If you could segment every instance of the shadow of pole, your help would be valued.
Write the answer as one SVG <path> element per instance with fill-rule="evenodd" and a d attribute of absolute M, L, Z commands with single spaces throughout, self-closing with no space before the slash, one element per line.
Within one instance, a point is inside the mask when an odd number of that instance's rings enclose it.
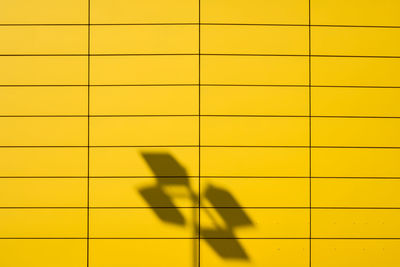
<path fill-rule="evenodd" d="M 196 208 L 193 209 L 193 233 L 196 237 L 200 235 L 205 242 L 221 257 L 228 260 L 242 260 L 249 261 L 250 259 L 244 248 L 234 234 L 234 229 L 240 227 L 253 225 L 251 220 L 231 193 L 224 189 L 209 184 L 204 190 L 204 194 L 203 198 L 209 202 L 212 206 L 219 218 L 223 220 L 224 226 L 217 225 L 215 216 L 209 212 L 209 208 L 202 208 L 206 213 L 214 222 L 212 228 L 205 228 L 201 227 L 199 232 L 199 224 L 196 212 Z M 166 189 L 169 187 L 183 187 L 188 193 L 194 207 L 199 207 L 199 196 L 191 189 L 190 182 L 186 169 L 169 153 L 161 152 L 154 153 L 142 152 L 142 156 L 151 169 L 155 176 L 156 180 L 156 185 L 139 189 L 139 192 L 161 221 L 182 226 L 188 223 L 180 212 L 178 207 L 174 205 L 173 200 L 175 196 L 171 196 Z M 198 242 L 194 237 L 193 248 L 193 266 L 197 266 L 198 256 Z M 162 208 L 168 208 L 168 213 Z"/>

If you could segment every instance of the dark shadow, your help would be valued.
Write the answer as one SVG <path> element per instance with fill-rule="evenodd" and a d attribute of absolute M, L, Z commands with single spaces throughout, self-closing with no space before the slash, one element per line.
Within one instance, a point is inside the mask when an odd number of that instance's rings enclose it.
<path fill-rule="evenodd" d="M 182 187 L 188 192 L 193 204 L 193 207 L 197 207 L 199 196 L 191 189 L 190 180 L 184 167 L 172 156 L 168 153 L 153 153 L 143 152 L 142 156 L 151 169 L 155 176 L 156 180 L 155 185 L 139 189 L 140 193 L 159 219 L 167 223 L 182 225 L 187 223 L 185 219 L 173 202 L 174 196 L 167 193 L 166 189 L 169 187 Z M 211 246 L 216 253 L 222 258 L 234 260 L 244 260 L 249 261 L 249 257 L 234 234 L 235 228 L 253 226 L 252 222 L 233 195 L 224 189 L 209 185 L 204 191 L 204 199 L 209 201 L 219 217 L 224 221 L 224 226 L 220 226 L 209 212 L 207 212 L 210 208 L 204 208 L 206 216 L 210 216 L 214 223 L 213 227 L 207 228 L 201 227 L 200 234 L 207 244 Z M 198 222 L 194 220 L 194 229 L 198 228 Z"/>
<path fill-rule="evenodd" d="M 206 242 L 214 249 L 217 254 L 224 258 L 245 260 L 249 260 L 249 258 L 243 247 L 239 243 L 238 239 L 235 240 L 234 229 L 238 227 L 249 226 L 253 225 L 252 221 L 241 207 L 238 202 L 231 193 L 224 189 L 216 187 L 209 184 L 205 190 L 204 196 L 212 205 L 217 214 L 223 219 L 225 226 L 223 227 L 218 227 L 210 229 L 206 229 L 202 228 L 200 234 L 204 237 Z"/>

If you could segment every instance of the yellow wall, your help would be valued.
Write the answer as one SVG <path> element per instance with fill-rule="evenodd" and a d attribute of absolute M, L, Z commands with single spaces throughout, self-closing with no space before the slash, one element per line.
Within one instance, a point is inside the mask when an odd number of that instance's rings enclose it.
<path fill-rule="evenodd" d="M 0 7 L 0 266 L 9 267 L 231 267 L 253 266 L 262 267 L 400 267 L 400 0 L 88 0 L 1 0 Z"/>

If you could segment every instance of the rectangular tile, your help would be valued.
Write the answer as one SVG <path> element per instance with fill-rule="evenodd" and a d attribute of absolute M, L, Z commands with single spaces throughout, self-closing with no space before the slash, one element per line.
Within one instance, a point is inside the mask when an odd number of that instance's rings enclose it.
<path fill-rule="evenodd" d="M 400 3 L 396 0 L 373 1 L 353 0 L 316 0 L 311 3 L 311 24 L 345 25 L 381 26 L 400 26 L 400 19 L 397 12 L 400 7 Z"/>
<path fill-rule="evenodd" d="M 233 203 L 230 198 L 218 198 L 218 203 L 214 203 L 213 206 L 228 207 L 238 204 L 243 207 L 309 207 L 309 178 L 201 178 L 201 185 L 202 201 L 207 201 L 206 191 L 210 189 L 218 189 L 214 192 L 220 192 L 221 195 L 229 195 L 234 199 Z M 202 205 L 206 204 L 202 202 Z"/>
<path fill-rule="evenodd" d="M 44 238 L 55 237 L 59 238 L 72 237 L 86 237 L 86 209 L 0 209 L 0 237 L 16 238 L 17 237 L 39 237 Z"/>
<path fill-rule="evenodd" d="M 397 196 L 400 189 L 400 180 L 394 179 L 322 179 L 314 178 L 312 181 L 312 202 L 314 207 L 392 207 L 396 208 L 400 207 L 400 198 Z"/>
<path fill-rule="evenodd" d="M 309 266 L 309 240 L 278 240 L 256 239 L 243 239 L 239 240 L 225 239 L 209 239 L 201 241 L 201 264 L 208 267 L 242 267 L 251 265 L 254 266 L 260 266 L 281 267 L 285 266 L 300 267 L 304 267 Z"/>
<path fill-rule="evenodd" d="M 27 24 L 31 23 L 42 24 L 77 23 L 87 23 L 88 19 L 88 7 L 87 2 L 78 0 L 64 0 L 60 1 L 44 0 L 33 1 L 29 0 L 5 0 L 1 2 L 0 11 L 0 23 L 8 24 Z"/>
<path fill-rule="evenodd" d="M 174 0 L 170 1 L 156 0 L 145 1 L 135 0 L 117 0 L 112 2 L 105 0 L 96 0 L 91 6 L 91 22 L 94 23 L 198 23 L 198 2 L 194 0 Z"/>
<path fill-rule="evenodd" d="M 201 113 L 207 115 L 304 115 L 308 115 L 308 88 L 298 87 L 282 87 L 242 86 L 201 86 Z"/>
<path fill-rule="evenodd" d="M 266 146 L 270 145 L 275 146 L 306 146 L 309 142 L 309 135 L 308 118 L 284 118 L 276 117 L 272 118 L 262 117 L 201 117 L 201 144 L 218 146 L 222 145 L 231 146 Z"/>
<path fill-rule="evenodd" d="M 400 86 L 400 77 L 397 72 L 400 67 L 400 58 L 360 58 L 338 57 L 334 58 L 326 57 L 313 57 L 311 66 L 312 78 L 312 84 L 318 86 L 320 85 L 333 86 Z"/>
<path fill-rule="evenodd" d="M 286 0 L 282 1 L 276 0 L 269 1 L 257 0 L 253 0 L 251 4 L 238 0 L 205 0 L 201 2 L 201 22 L 206 23 L 238 23 L 273 24 L 308 24 L 308 2 L 304 0 Z"/>
<path fill-rule="evenodd" d="M 215 56 L 207 55 L 201 57 L 201 83 L 210 84 L 228 84 L 251 85 L 304 85 L 308 84 L 308 57 L 302 57 L 268 56 Z"/>
<path fill-rule="evenodd" d="M 1 71 L 0 84 L 3 85 L 83 85 L 87 84 L 87 56 L 30 56 L 26 57 L 22 56 L 5 56 L 0 58 Z"/>
<path fill-rule="evenodd" d="M 71 179 L 73 178 L 0 178 L 0 206 L 5 207 L 85 207 L 87 204 L 87 178 Z"/>
<path fill-rule="evenodd" d="M 312 115 L 349 116 L 400 116 L 400 105 L 398 105 L 398 99 L 400 99 L 400 90 L 397 88 L 353 88 L 349 87 L 345 88 L 325 87 L 313 87 L 311 91 L 312 97 Z"/>
<path fill-rule="evenodd" d="M 312 144 L 316 146 L 342 146 L 387 147 L 395 147 L 400 146 L 399 133 L 400 135 L 400 120 L 396 119 L 372 118 L 312 118 L 311 126 L 312 136 Z"/>
<path fill-rule="evenodd" d="M 0 158 L 3 158 L 0 162 L 1 176 L 7 177 L 18 176 L 63 176 L 67 177 L 72 176 L 87 176 L 87 148 L 57 148 L 53 147 L 51 148 L 0 148 Z"/>
<path fill-rule="evenodd" d="M 27 239 L 23 240 L 7 239 L 2 239 L 0 242 L 0 249 L 2 252 L 2 257 L 0 257 L 0 265 L 5 266 L 22 267 L 26 266 L 35 267 L 52 267 L 56 266 L 61 267 L 82 267 L 86 266 L 86 240 L 54 240 L 56 239 L 49 240 Z"/>
<path fill-rule="evenodd" d="M 55 87 L 1 87 L 0 94 L 0 114 L 3 115 L 87 115 L 87 87 L 84 86 L 80 87 Z"/>
<path fill-rule="evenodd" d="M 400 157 L 400 149 L 376 149 L 354 148 L 313 148 L 311 153 L 312 157 L 312 176 L 317 177 L 399 177 L 400 175 L 399 163 Z"/>
<path fill-rule="evenodd" d="M 179 178 L 119 178 L 90 178 L 90 206 L 95 207 L 176 207 L 198 207 L 198 200 L 197 202 L 199 178 L 189 178 L 181 177 Z"/>
<path fill-rule="evenodd" d="M 326 210 L 318 209 L 312 211 L 312 236 L 320 238 L 396 238 L 400 237 L 400 228 L 398 227 L 400 223 L 400 210 L 384 210 L 370 209 L 356 210 L 352 209 L 340 210 Z"/>
<path fill-rule="evenodd" d="M 17 26 L 19 27 L 11 26 L 1 26 L 3 40 L 0 44 L 0 54 L 83 54 L 87 53 L 87 26 Z"/>
<path fill-rule="evenodd" d="M 169 146 L 180 145 L 198 145 L 198 117 L 110 117 L 108 118 L 90 118 L 90 125 L 91 145 L 151 145 L 165 145 Z"/>
<path fill-rule="evenodd" d="M 314 266 L 321 267 L 329 267 L 342 266 L 344 267 L 359 266 L 380 267 L 378 266 L 395 267 L 400 265 L 400 259 L 398 256 L 398 248 L 400 244 L 400 240 L 312 240 L 312 261 Z"/>
<path fill-rule="evenodd" d="M 0 117 L 0 124 L 8 131 L 0 131 L 0 146 L 33 146 L 38 145 L 46 146 L 57 145 L 61 146 L 80 145 L 87 145 L 87 118 L 71 117 Z"/>
<path fill-rule="evenodd" d="M 164 176 L 171 176 L 182 175 L 184 172 L 184 176 L 198 176 L 198 148 L 179 147 L 171 148 L 165 148 L 161 147 L 155 148 L 128 148 L 91 148 L 90 153 L 90 176 L 137 176 L 142 177 L 151 176 L 151 177 L 155 176 L 152 170 L 143 157 L 141 153 L 159 154 L 173 157 L 183 169 L 177 169 L 176 166 L 169 165 L 167 167 L 164 165 L 172 162 L 170 160 L 158 162 L 157 158 L 155 159 L 156 165 L 160 165 L 159 175 Z"/>
<path fill-rule="evenodd" d="M 400 41 L 400 29 L 396 28 L 364 28 L 360 27 L 356 28 L 352 27 L 311 27 L 312 49 L 312 53 L 316 55 L 337 55 L 370 56 L 400 56 L 400 49 L 398 45 Z"/>
<path fill-rule="evenodd" d="M 90 102 L 90 113 L 94 115 L 194 115 L 198 114 L 198 101 L 199 90 L 198 86 L 125 86 L 121 87 L 117 86 L 102 86 L 100 87 L 91 87 Z"/>
<path fill-rule="evenodd" d="M 143 266 L 165 266 L 188 267 L 192 262 L 193 240 L 183 239 L 177 239 L 173 240 L 169 239 L 127 239 L 123 240 L 90 240 L 89 265 L 93 267 L 104 267 L 113 266 L 117 267 L 134 266 L 138 265 Z"/>
<path fill-rule="evenodd" d="M 212 54 L 265 54 L 308 55 L 308 27 L 290 26 L 269 26 L 261 27 L 240 25 L 201 25 L 201 52 Z"/>
<path fill-rule="evenodd" d="M 91 27 L 91 53 L 100 54 L 164 54 L 187 53 L 198 53 L 198 41 L 199 31 L 198 26 L 194 25 L 116 25 L 110 26 L 96 25 Z"/>
<path fill-rule="evenodd" d="M 153 56 L 103 56 L 91 57 L 91 83 L 94 85 L 100 85 L 104 84 L 108 85 L 141 84 L 193 84 L 198 83 L 198 56 L 175 55 L 161 56 L 151 55 Z"/>
<path fill-rule="evenodd" d="M 301 209 L 264 209 L 234 208 L 213 208 L 201 209 L 200 222 L 200 233 L 203 238 L 307 238 L 309 235 L 309 210 Z"/>
<path fill-rule="evenodd" d="M 194 225 L 198 220 L 198 209 L 194 208 L 149 208 L 147 209 L 94 209 L 90 211 L 90 236 L 96 238 L 190 238 L 196 236 Z"/>
<path fill-rule="evenodd" d="M 308 176 L 308 148 L 214 148 L 208 147 L 201 150 L 201 162 L 202 164 L 201 175 L 206 176 L 269 176 L 273 177 L 286 176 Z"/>

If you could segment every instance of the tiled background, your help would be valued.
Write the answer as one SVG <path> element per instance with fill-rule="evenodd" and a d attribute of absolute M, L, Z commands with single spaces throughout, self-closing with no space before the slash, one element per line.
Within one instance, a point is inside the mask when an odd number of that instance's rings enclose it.
<path fill-rule="evenodd" d="M 400 2 L 396 0 L 172 0 L 58 0 L 1 0 L 0 8 L 0 166 L 0 266 L 17 267 L 195 266 L 332 267 L 377 266 L 394 267 L 400 265 L 400 104 Z M 220 257 L 202 237 L 198 248 L 194 242 L 200 238 L 189 225 L 179 226 L 160 221 L 139 193 L 140 188 L 155 184 L 154 174 L 141 156 L 141 152 L 169 153 L 186 168 L 192 188 L 201 198 L 201 208 L 184 197 L 173 200 L 185 218 L 190 220 L 194 209 L 201 228 L 208 225 L 212 210 L 202 193 L 207 185 L 225 189 L 233 195 L 252 222 L 252 226 L 235 228 L 234 234 L 247 254 L 248 259 L 228 259 Z M 228 240 L 214 236 L 223 248 Z M 193 245 L 201 257 L 192 254 Z"/>

